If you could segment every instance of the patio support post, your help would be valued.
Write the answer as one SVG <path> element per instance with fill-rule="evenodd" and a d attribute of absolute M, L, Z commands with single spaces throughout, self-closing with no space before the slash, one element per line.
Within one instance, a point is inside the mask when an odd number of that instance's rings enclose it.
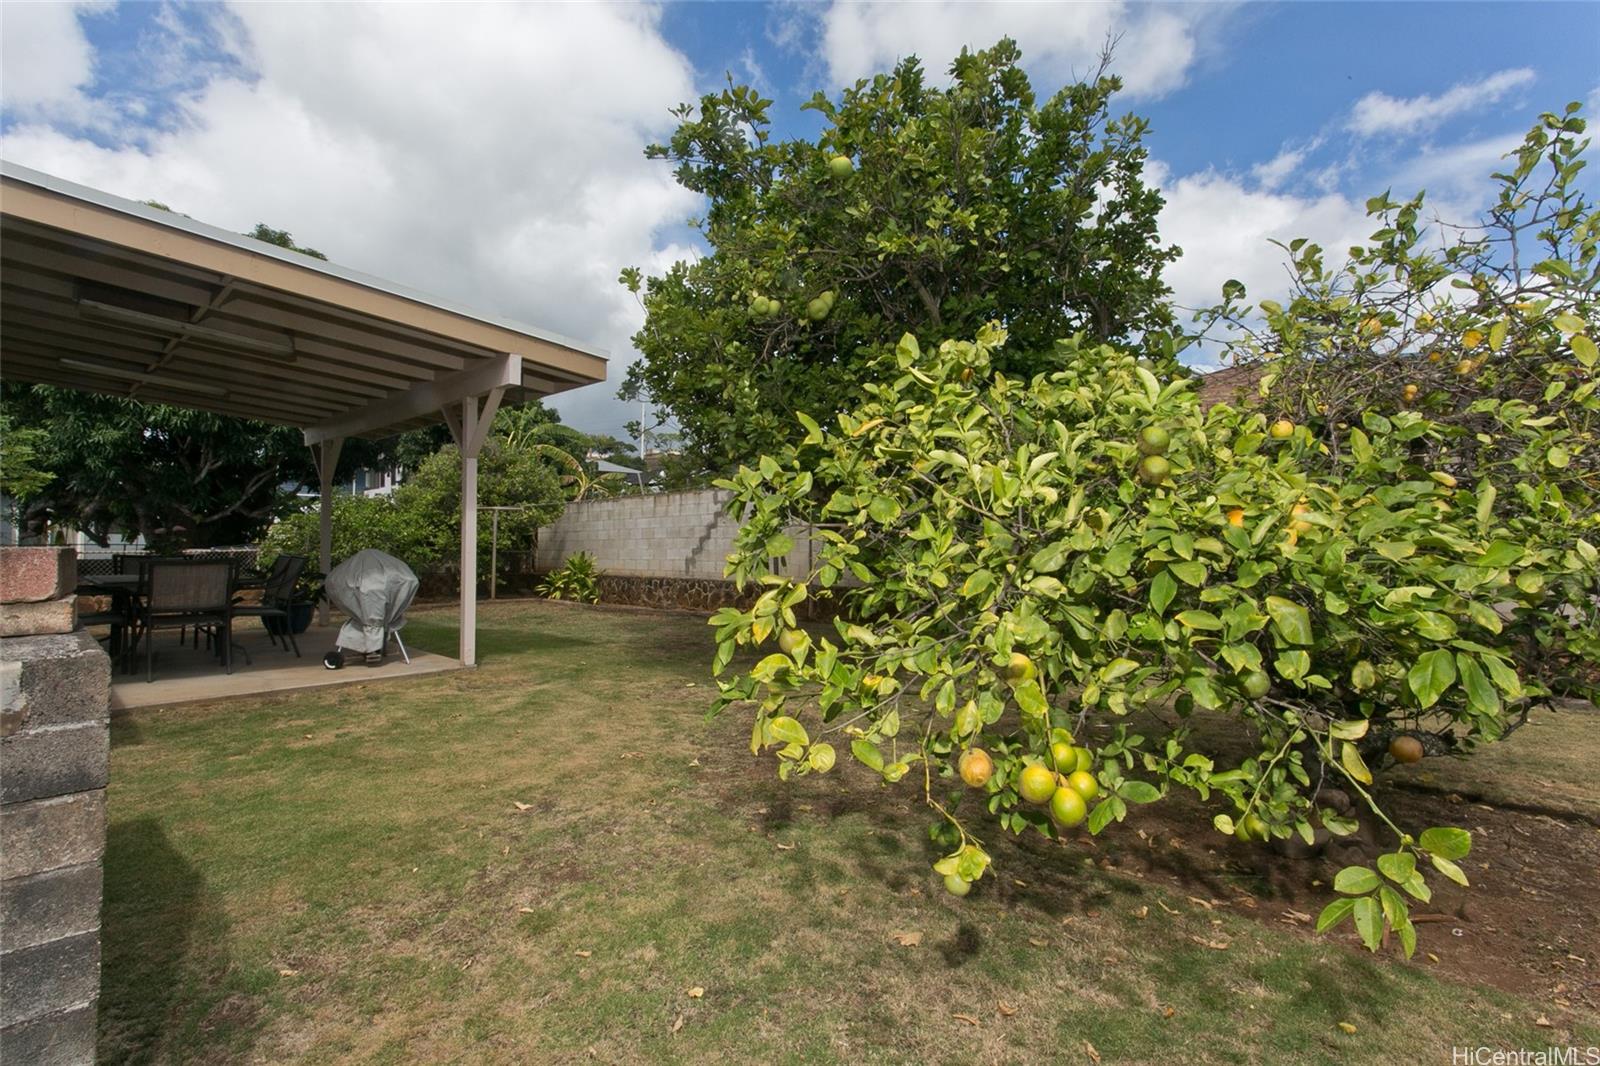
<path fill-rule="evenodd" d="M 470 396 L 461 401 L 459 410 L 442 409 L 461 454 L 461 491 L 460 620 L 459 657 L 463 666 L 476 666 L 477 537 L 478 492 L 477 488 L 478 458 L 505 390 L 503 386 L 493 388 L 485 396 Z"/>
<path fill-rule="evenodd" d="M 313 456 L 319 473 L 320 489 L 319 523 L 320 533 L 320 568 L 325 577 L 332 566 L 331 554 L 332 536 L 332 494 L 333 480 L 344 438 L 335 437 L 322 440 L 312 445 Z M 319 626 L 327 626 L 329 619 L 329 604 L 325 597 L 319 601 L 318 610 Z"/>

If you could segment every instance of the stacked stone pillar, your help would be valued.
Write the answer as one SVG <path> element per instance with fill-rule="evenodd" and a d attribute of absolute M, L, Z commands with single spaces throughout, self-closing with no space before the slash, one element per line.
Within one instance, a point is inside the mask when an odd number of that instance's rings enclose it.
<path fill-rule="evenodd" d="M 94 639 L 76 625 L 76 555 L 71 549 L 0 547 L 0 1062 L 47 1066 L 94 1062 L 100 967 L 100 916 L 109 740 L 109 658 Z"/>

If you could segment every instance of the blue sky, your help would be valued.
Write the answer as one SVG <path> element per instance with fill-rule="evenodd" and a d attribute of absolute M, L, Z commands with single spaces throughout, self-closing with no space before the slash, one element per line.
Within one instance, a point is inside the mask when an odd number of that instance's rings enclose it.
<path fill-rule="evenodd" d="M 556 400 L 569 423 L 613 433 L 633 414 L 614 399 L 641 311 L 613 280 L 625 265 L 657 269 L 696 250 L 682 222 L 698 205 L 639 150 L 670 132 L 669 108 L 735 76 L 770 95 L 779 133 L 810 136 L 817 126 L 801 102 L 916 52 L 939 74 L 962 43 L 983 47 L 1007 32 L 1018 40 L 1037 90 L 1049 90 L 1088 70 L 1108 33 L 1120 37 L 1116 66 L 1128 84 L 1120 105 L 1150 119 L 1151 173 L 1168 198 L 1162 234 L 1187 252 L 1168 275 L 1181 302 L 1204 303 L 1227 276 L 1243 277 L 1257 297 L 1271 296 L 1283 277 L 1269 239 L 1309 235 L 1335 248 L 1364 236 L 1363 200 L 1391 185 L 1400 193 L 1424 186 L 1456 218 L 1479 207 L 1489 190 L 1484 176 L 1542 110 L 1598 100 L 1600 5 L 1590 3 L 966 4 L 373 5 L 144 3 L 0 5 L 0 151 L 8 159 L 126 196 L 159 199 L 197 218 L 243 230 L 265 220 L 351 266 L 601 345 L 613 352 L 612 381 Z"/>

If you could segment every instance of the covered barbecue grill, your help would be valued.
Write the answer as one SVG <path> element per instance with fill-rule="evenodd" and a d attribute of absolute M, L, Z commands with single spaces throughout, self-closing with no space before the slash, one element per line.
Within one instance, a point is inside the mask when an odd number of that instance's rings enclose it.
<path fill-rule="evenodd" d="M 337 647 L 324 660 L 330 670 L 342 667 L 345 653 L 361 653 L 369 663 L 381 661 L 389 639 L 393 637 L 407 663 L 411 661 L 398 632 L 405 623 L 405 612 L 417 593 L 419 582 L 413 571 L 402 561 L 375 549 L 365 549 L 351 556 L 332 569 L 325 580 L 325 590 L 330 603 L 351 617 L 340 629 Z"/>

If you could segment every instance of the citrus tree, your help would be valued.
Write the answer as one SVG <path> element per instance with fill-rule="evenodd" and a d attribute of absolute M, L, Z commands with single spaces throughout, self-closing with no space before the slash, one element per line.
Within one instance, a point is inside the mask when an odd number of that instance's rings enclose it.
<path fill-rule="evenodd" d="M 1145 120 L 1110 112 L 1118 80 L 1101 72 L 1050 94 L 1034 92 L 1015 43 L 1004 39 L 988 50 L 963 52 L 951 65 L 949 84 L 933 85 L 915 56 L 832 97 L 818 92 L 806 106 L 821 122 L 816 138 L 774 138 L 766 99 L 748 86 L 734 85 L 674 111 L 681 123 L 667 142 L 646 153 L 673 164 L 678 182 L 707 201 L 697 227 L 710 252 L 647 279 L 637 268 L 623 271 L 622 282 L 641 296 L 647 319 L 633 341 L 644 357 L 628 369 L 623 398 L 649 397 L 684 433 L 685 462 L 720 474 L 794 438 L 793 407 L 824 417 L 854 404 L 872 360 L 892 348 L 904 330 L 932 336 L 970 336 L 989 318 L 1011 322 L 1019 343 L 1000 355 L 1010 372 L 1033 373 L 1054 338 L 1081 331 L 1101 341 L 1147 341 L 1156 350 L 1172 321 L 1161 272 L 1178 250 L 1160 245 L 1155 231 L 1161 193 L 1143 180 Z"/>
<path fill-rule="evenodd" d="M 1596 380 L 1578 250 L 1567 286 L 1551 286 L 1518 316 L 1518 338 L 1546 383 L 1536 391 L 1571 408 L 1553 419 L 1533 400 L 1472 400 L 1493 447 L 1425 405 L 1299 420 L 1252 403 L 1201 405 L 1193 378 L 1144 366 L 1135 354 L 1075 338 L 1054 345 L 1053 370 L 1022 379 L 995 370 L 1007 336 L 998 325 L 930 349 L 905 334 L 859 406 L 823 424 L 799 412 L 800 440 L 723 481 L 743 522 L 728 568 L 740 583 L 763 587 L 751 607 L 716 612 L 718 710 L 739 706 L 752 714 L 751 751 L 775 751 L 779 776 L 828 772 L 844 752 L 890 782 L 912 779 L 936 812 L 949 852 L 934 865 L 950 891 L 964 896 L 990 866 L 981 826 L 1062 837 L 1108 830 L 1139 805 L 1185 789 L 1214 807 L 1216 831 L 1249 840 L 1350 834 L 1365 817 L 1386 828 L 1393 844 L 1374 864 L 1341 870 L 1319 929 L 1351 917 L 1369 948 L 1393 935 L 1408 954 L 1416 944 L 1407 901 L 1430 899 L 1432 874 L 1462 883 L 1471 837 L 1463 828 L 1400 826 L 1385 810 L 1372 771 L 1389 760 L 1413 761 L 1435 746 L 1464 751 L 1502 736 L 1550 693 L 1540 661 L 1556 653 L 1595 663 L 1595 576 L 1600 567 L 1592 481 L 1562 473 L 1595 451 Z M 796 624 L 795 608 L 810 596 L 839 601 L 833 633 L 814 638 Z M 813 569 L 796 579 L 770 572 L 794 548 L 797 526 L 814 538 Z M 1467 303 L 1448 303 L 1451 328 L 1477 328 Z M 739 646 L 763 653 L 748 667 L 729 672 Z M 1354 817 L 1329 801 L 1332 786 L 1356 799 Z M 1587 228 L 1587 207 L 1552 224 Z M 1285 385 L 1263 379 L 1268 404 Z"/>

